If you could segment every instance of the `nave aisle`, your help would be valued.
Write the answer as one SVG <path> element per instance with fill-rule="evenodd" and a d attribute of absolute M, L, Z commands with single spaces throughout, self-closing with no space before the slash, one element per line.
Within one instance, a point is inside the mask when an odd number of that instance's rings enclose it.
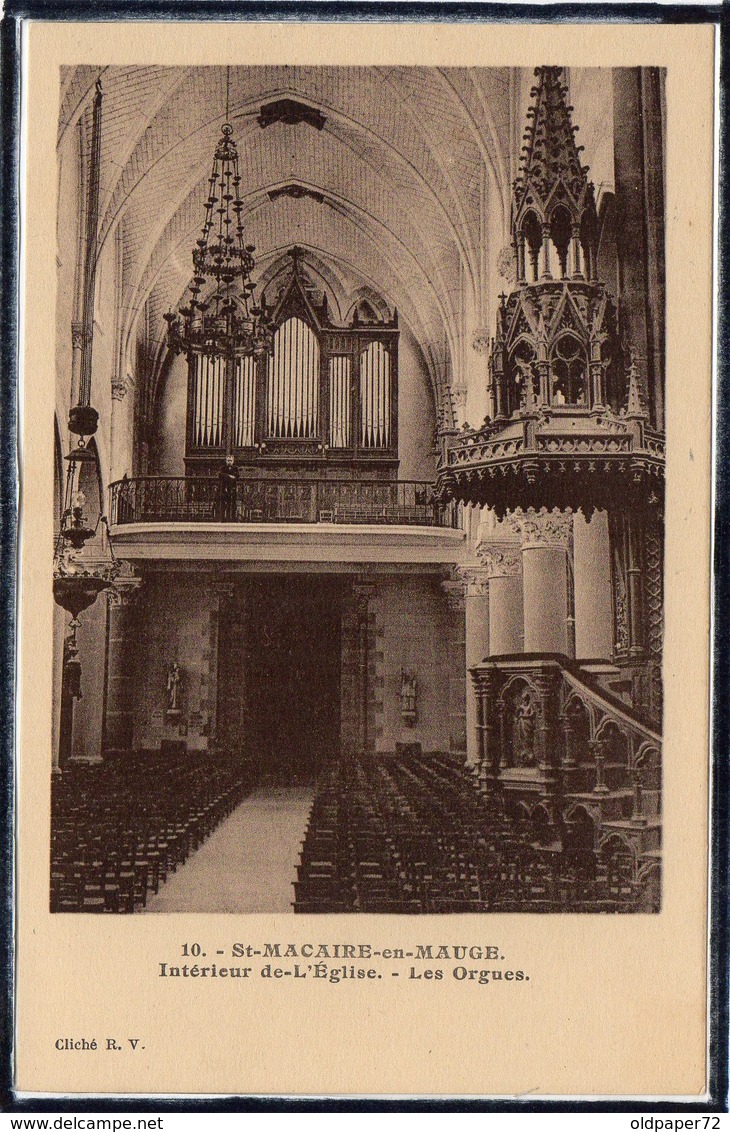
<path fill-rule="evenodd" d="M 208 838 L 147 902 L 145 912 L 199 912 L 230 913 L 291 912 L 294 895 L 293 883 L 299 854 L 314 793 L 311 787 L 263 786 L 254 791 Z"/>

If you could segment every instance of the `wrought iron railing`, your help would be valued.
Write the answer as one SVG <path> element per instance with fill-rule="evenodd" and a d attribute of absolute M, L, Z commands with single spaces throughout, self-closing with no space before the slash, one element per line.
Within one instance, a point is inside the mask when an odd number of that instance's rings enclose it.
<path fill-rule="evenodd" d="M 459 504 L 437 501 L 431 482 L 410 481 L 332 480 L 268 478 L 228 480 L 224 477 L 140 477 L 120 480 L 111 485 L 111 522 L 117 525 L 152 522 L 309 523 L 405 525 L 457 528 L 461 525 Z"/>

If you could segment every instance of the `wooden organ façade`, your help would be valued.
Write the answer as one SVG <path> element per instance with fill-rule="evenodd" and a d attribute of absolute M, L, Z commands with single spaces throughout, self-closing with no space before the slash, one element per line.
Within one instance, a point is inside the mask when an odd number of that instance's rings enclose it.
<path fill-rule="evenodd" d="M 291 249 L 292 270 L 275 303 L 271 317 L 274 328 L 272 348 L 269 354 L 212 358 L 194 350 L 188 351 L 188 389 L 186 475 L 215 476 L 228 454 L 244 477 L 294 476 L 378 479 L 396 479 L 398 464 L 398 316 L 382 317 L 365 300 L 356 306 L 348 326 L 337 326 L 331 321 L 325 292 L 318 296 L 301 266 L 299 249 Z"/>

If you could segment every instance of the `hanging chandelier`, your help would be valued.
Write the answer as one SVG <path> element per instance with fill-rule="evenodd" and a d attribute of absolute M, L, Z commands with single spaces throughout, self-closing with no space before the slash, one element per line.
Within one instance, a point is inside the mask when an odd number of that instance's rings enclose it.
<path fill-rule="evenodd" d="M 244 243 L 243 206 L 237 147 L 232 137 L 233 127 L 225 121 L 215 151 L 213 165 L 209 179 L 204 225 L 192 254 L 194 274 L 188 288 L 189 298 L 186 304 L 164 316 L 168 324 L 168 345 L 174 351 L 220 358 L 251 355 L 264 356 L 272 349 L 273 331 L 265 301 L 257 305 L 254 298 L 256 286 L 250 277 L 255 266 L 254 246 Z"/>
<path fill-rule="evenodd" d="M 97 433 L 100 413 L 91 405 L 92 380 L 93 318 L 96 272 L 101 144 L 102 83 L 97 78 L 93 107 L 92 129 L 86 226 L 80 370 L 79 400 L 69 411 L 68 431 L 77 440 L 65 458 L 67 466 L 64 491 L 53 559 L 53 594 L 55 602 L 70 615 L 63 648 L 59 753 L 59 770 L 68 763 L 72 754 L 74 702 L 81 697 L 81 665 L 77 635 L 80 615 L 93 605 L 102 591 L 107 590 L 118 598 L 139 586 L 141 580 L 128 562 L 116 559 L 101 494 L 98 501 L 88 499 L 83 487 L 91 483 L 100 485 L 97 452 L 88 442 Z"/>

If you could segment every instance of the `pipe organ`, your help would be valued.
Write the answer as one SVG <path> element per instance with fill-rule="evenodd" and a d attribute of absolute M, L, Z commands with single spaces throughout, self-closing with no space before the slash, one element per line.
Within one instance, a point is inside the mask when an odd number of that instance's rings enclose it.
<path fill-rule="evenodd" d="M 333 466 L 338 474 L 361 473 L 364 467 L 387 478 L 398 474 L 398 319 L 362 322 L 356 312 L 348 326 L 336 326 L 329 318 L 326 302 L 316 306 L 295 262 L 295 269 L 272 315 L 275 331 L 269 355 L 210 358 L 194 352 L 188 355 L 188 413 L 186 459 L 187 472 L 196 475 L 214 474 L 227 454 L 233 454 L 237 466 L 264 474 L 267 466 L 280 475 L 283 462 L 311 472 Z"/>

